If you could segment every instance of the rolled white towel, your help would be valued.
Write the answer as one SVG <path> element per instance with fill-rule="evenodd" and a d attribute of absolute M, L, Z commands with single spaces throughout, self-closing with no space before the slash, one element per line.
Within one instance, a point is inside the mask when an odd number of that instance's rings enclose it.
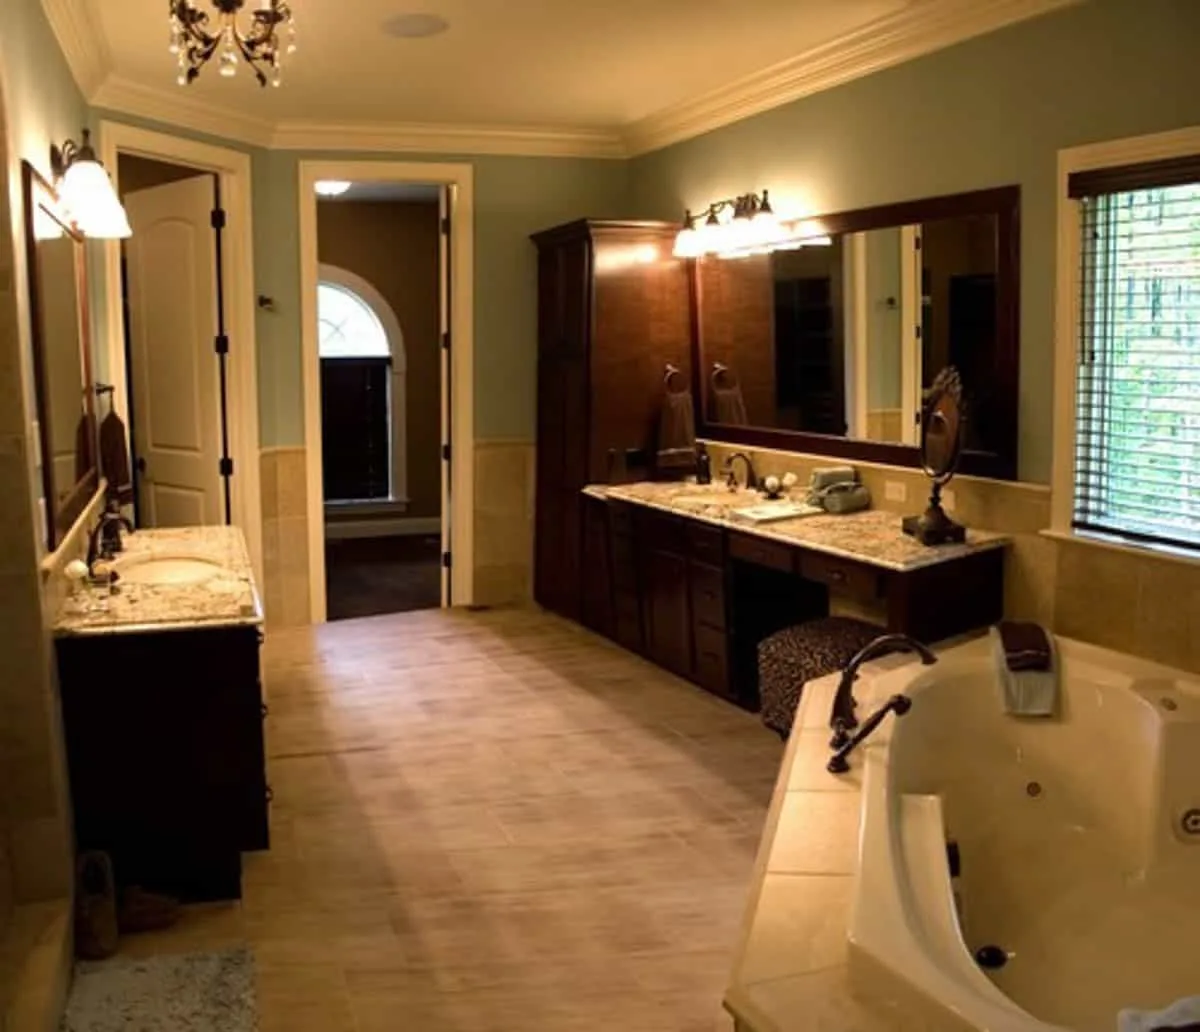
<path fill-rule="evenodd" d="M 1163 1010 L 1151 1012 L 1132 1009 L 1121 1010 L 1118 1017 L 1118 1032 L 1156 1032 L 1175 1029 L 1182 1030 L 1192 1030 L 1200 1028 L 1200 995 L 1180 1000 Z"/>

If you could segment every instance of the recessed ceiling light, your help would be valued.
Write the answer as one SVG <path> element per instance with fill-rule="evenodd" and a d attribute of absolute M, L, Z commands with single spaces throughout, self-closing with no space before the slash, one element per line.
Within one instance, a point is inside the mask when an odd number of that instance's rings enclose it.
<path fill-rule="evenodd" d="M 337 197 L 347 192 L 350 188 L 352 184 L 348 181 L 332 180 L 323 180 L 315 182 L 315 191 L 319 196 L 326 197 Z"/>
<path fill-rule="evenodd" d="M 449 29 L 449 22 L 440 15 L 427 13 L 407 13 L 392 17 L 383 24 L 384 33 L 397 38 L 426 38 L 442 34 Z"/>

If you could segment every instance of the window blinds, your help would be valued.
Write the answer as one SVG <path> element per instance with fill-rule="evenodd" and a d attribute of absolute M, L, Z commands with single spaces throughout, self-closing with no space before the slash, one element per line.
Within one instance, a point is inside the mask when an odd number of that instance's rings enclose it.
<path fill-rule="evenodd" d="M 1188 159 L 1072 176 L 1068 189 L 1082 207 L 1080 336 L 1078 346 L 1076 456 L 1074 527 L 1079 529 L 1195 549 L 1200 548 L 1200 160 Z"/>

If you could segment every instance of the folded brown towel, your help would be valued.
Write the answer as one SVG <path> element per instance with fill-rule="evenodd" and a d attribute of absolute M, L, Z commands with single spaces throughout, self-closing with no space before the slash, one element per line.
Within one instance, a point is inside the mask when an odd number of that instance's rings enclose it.
<path fill-rule="evenodd" d="M 1053 655 L 1047 633 L 1040 625 L 1030 622 L 1002 621 L 997 626 L 1004 651 L 1006 664 L 1011 672 L 1033 671 L 1048 671 L 1052 668 Z"/>
<path fill-rule="evenodd" d="M 663 400 L 660 417 L 656 465 L 659 470 L 694 470 L 696 463 L 696 444 L 693 399 L 689 390 L 673 391 L 668 387 Z"/>
<path fill-rule="evenodd" d="M 101 423 L 99 428 L 101 465 L 104 475 L 108 481 L 108 499 L 115 499 L 121 505 L 132 503 L 134 494 L 130 469 L 127 435 L 124 423 L 115 412 L 110 412 Z"/>

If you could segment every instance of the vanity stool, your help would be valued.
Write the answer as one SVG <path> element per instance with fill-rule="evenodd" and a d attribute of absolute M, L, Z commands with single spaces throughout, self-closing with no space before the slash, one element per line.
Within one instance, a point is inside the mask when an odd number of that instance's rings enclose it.
<path fill-rule="evenodd" d="M 883 632 L 883 628 L 865 621 L 848 617 L 832 616 L 805 622 L 782 630 L 763 640 L 758 647 L 758 671 L 762 722 L 786 741 L 790 734 L 804 683 L 843 669 L 854 655 Z"/>

